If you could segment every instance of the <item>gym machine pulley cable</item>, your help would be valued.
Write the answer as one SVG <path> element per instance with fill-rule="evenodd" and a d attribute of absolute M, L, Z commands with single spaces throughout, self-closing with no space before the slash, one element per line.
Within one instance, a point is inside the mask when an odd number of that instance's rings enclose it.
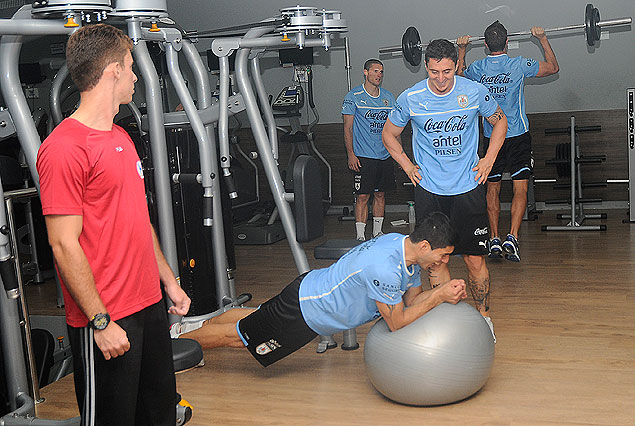
<path fill-rule="evenodd" d="M 593 46 L 600 38 L 602 28 L 615 26 L 628 25 L 632 23 L 632 18 L 628 17 L 601 21 L 599 10 L 589 3 L 585 9 L 585 22 L 581 24 L 545 29 L 546 33 L 583 29 L 588 46 Z M 415 27 L 410 27 L 403 33 L 401 46 L 395 46 L 379 48 L 379 54 L 394 54 L 400 52 L 409 64 L 415 66 L 419 66 L 422 56 L 422 51 L 428 44 L 422 44 L 419 33 Z M 521 31 L 521 32 L 508 33 L 508 37 L 515 37 L 530 36 L 532 31 Z M 484 36 L 469 37 L 470 42 L 480 41 L 484 40 Z M 449 40 L 455 43 L 457 40 Z"/>

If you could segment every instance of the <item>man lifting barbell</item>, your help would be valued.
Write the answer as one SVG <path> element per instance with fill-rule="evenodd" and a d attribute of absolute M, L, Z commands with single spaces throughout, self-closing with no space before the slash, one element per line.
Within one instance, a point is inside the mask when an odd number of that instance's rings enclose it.
<path fill-rule="evenodd" d="M 595 46 L 600 39 L 602 29 L 617 26 L 631 25 L 632 21 L 631 17 L 618 18 L 604 21 L 600 20 L 600 14 L 598 9 L 591 4 L 587 4 L 585 10 L 585 16 L 584 23 L 545 29 L 545 33 L 579 30 L 584 30 L 585 38 L 588 46 Z M 392 46 L 379 48 L 380 55 L 391 54 L 401 52 L 405 60 L 410 64 L 417 67 L 421 61 L 421 51 L 428 45 L 422 43 L 417 29 L 413 27 L 407 28 L 402 37 L 402 44 L 399 46 Z M 509 33 L 507 37 L 524 37 L 533 35 L 531 31 L 522 31 L 518 32 Z M 472 37 L 468 40 L 471 42 L 481 41 L 485 38 L 482 36 L 478 37 Z M 456 43 L 456 40 L 449 41 Z"/>
<path fill-rule="evenodd" d="M 457 38 L 458 52 L 458 74 L 481 83 L 487 87 L 491 95 L 498 103 L 507 117 L 508 127 L 505 141 L 487 178 L 487 207 L 490 237 L 488 245 L 489 258 L 501 258 L 504 252 L 508 260 L 519 262 L 520 256 L 518 242 L 519 230 L 527 204 L 527 194 L 529 178 L 532 172 L 532 153 L 528 119 L 525 111 L 524 92 L 524 78 L 549 76 L 558 72 L 559 68 L 556 58 L 543 28 L 539 27 L 532 27 L 531 32 L 539 41 L 543 49 L 545 61 L 538 61 L 519 56 L 512 58 L 507 56 L 508 40 L 507 30 L 498 20 L 485 29 L 484 39 L 490 55 L 473 63 L 469 67 L 465 67 L 465 57 L 470 36 L 466 35 Z M 511 221 L 510 230 L 503 242 L 499 235 L 500 198 L 501 180 L 503 172 L 509 172 L 513 183 L 513 196 L 511 206 Z M 492 129 L 491 125 L 485 120 L 483 127 L 485 146 L 489 146 Z"/>

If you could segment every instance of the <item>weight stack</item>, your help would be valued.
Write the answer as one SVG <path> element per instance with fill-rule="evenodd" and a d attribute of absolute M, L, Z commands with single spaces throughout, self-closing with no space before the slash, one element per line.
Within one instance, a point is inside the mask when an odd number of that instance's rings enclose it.
<path fill-rule="evenodd" d="M 629 88 L 627 91 L 627 134 L 628 154 L 629 176 L 629 218 L 630 222 L 635 222 L 635 108 L 634 104 L 635 100 L 635 88 Z"/>
<path fill-rule="evenodd" d="M 214 311 L 219 308 L 216 292 L 216 282 L 213 256 L 211 230 L 207 229 L 203 233 L 202 216 L 202 200 L 203 190 L 201 185 L 190 181 L 176 185 L 170 178 L 173 204 L 172 208 L 174 219 L 177 256 L 181 286 L 192 300 L 188 316 L 202 315 Z M 166 130 L 166 136 L 170 177 L 174 173 L 195 174 L 200 173 L 200 166 L 198 146 L 195 136 L 191 128 Z M 132 116 L 118 122 L 129 134 L 134 143 L 144 169 L 147 202 L 151 221 L 159 232 L 157 205 L 154 180 L 154 169 L 149 142 L 141 136 Z M 227 191 L 221 178 L 221 196 L 228 268 L 232 269 L 236 268 L 233 240 L 232 215 L 231 205 Z"/>
<path fill-rule="evenodd" d="M 181 286 L 192 300 L 188 316 L 202 315 L 217 310 L 219 306 L 216 294 L 216 283 L 211 231 L 211 227 L 203 227 L 203 187 L 197 182 L 189 180 L 181 183 L 171 183 L 174 219 Z M 199 152 L 197 140 L 191 128 L 167 130 L 166 135 L 170 174 L 200 174 Z M 221 197 L 223 218 L 214 218 L 214 222 L 223 221 L 228 268 L 235 269 L 231 204 L 228 193 L 221 180 Z"/>

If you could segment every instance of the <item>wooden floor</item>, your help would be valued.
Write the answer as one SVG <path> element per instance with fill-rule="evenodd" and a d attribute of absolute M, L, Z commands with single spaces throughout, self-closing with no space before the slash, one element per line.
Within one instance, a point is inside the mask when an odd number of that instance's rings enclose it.
<path fill-rule="evenodd" d="M 488 382 L 474 397 L 459 403 L 437 407 L 411 407 L 390 402 L 374 390 L 366 375 L 362 350 L 344 351 L 338 348 L 317 355 L 315 342 L 272 367 L 263 368 L 243 349 L 218 349 L 205 352 L 205 366 L 177 375 L 178 390 L 194 407 L 193 425 L 229 424 L 350 425 L 362 424 L 545 425 L 635 425 L 635 225 L 621 224 L 625 211 L 610 211 L 607 232 L 540 232 L 541 225 L 558 223 L 553 213 L 543 213 L 537 221 L 523 223 L 520 237 L 522 262 L 489 261 L 492 285 L 491 307 L 497 338 L 495 362 Z M 296 276 L 296 269 L 285 241 L 269 246 L 237 247 L 238 269 L 235 274 L 237 291 L 253 293 L 253 306 L 272 296 Z M 46 418 L 63 418 L 75 414 L 72 380 L 68 377 L 41 390 L 47 401 L 38 407 L 38 416 Z M 313 247 L 328 238 L 353 236 L 353 223 L 328 218 L 326 236 L 315 243 L 306 245 L 311 267 L 322 267 L 331 263 L 312 259 Z M 452 258 L 451 269 L 454 277 L 466 277 L 465 268 L 460 258 Z M 358 337 L 362 346 L 370 325 L 358 328 Z M 503 216 L 501 229 L 507 229 L 508 218 Z M 405 214 L 387 218 L 391 220 L 404 218 Z"/>

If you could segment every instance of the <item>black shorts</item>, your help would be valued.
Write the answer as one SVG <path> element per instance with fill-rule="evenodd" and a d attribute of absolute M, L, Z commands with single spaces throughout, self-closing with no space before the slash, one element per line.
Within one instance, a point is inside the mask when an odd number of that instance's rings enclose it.
<path fill-rule="evenodd" d="M 114 321 L 126 331 L 131 348 L 123 355 L 106 361 L 102 353 L 94 342 L 93 330 L 88 327 L 79 328 L 68 326 L 69 337 L 73 357 L 75 390 L 83 425 L 88 425 L 91 414 L 95 416 L 95 425 L 143 425 L 147 424 L 173 426 L 176 421 L 176 388 L 172 355 L 172 347 L 168 328 L 167 311 L 164 301 L 161 301 L 127 317 Z"/>
<path fill-rule="evenodd" d="M 241 338 L 254 358 L 265 367 L 283 358 L 299 349 L 311 341 L 318 335 L 305 322 L 300 309 L 299 298 L 299 286 L 305 275 L 304 273 L 283 289 L 281 293 L 265 302 L 255 311 L 238 322 L 238 330 Z"/>
<path fill-rule="evenodd" d="M 527 132 L 516 137 L 506 138 L 504 143 L 500 150 L 487 180 L 490 182 L 500 182 L 503 172 L 510 172 L 512 180 L 527 180 L 533 172 L 533 164 L 531 142 L 531 134 Z M 485 138 L 485 145 L 489 147 L 489 138 Z"/>
<path fill-rule="evenodd" d="M 448 196 L 434 194 L 417 185 L 415 191 L 415 200 L 416 222 L 420 221 L 431 212 L 440 211 L 447 215 L 456 234 L 456 242 L 453 254 L 468 255 L 483 255 L 487 253 L 488 230 L 488 220 L 486 204 L 486 189 L 484 185 L 478 185 L 475 189 L 463 194 Z"/>
<path fill-rule="evenodd" d="M 374 192 L 383 192 L 396 189 L 393 161 L 390 157 L 384 160 L 361 157 L 358 157 L 361 166 L 359 172 L 355 172 L 354 179 L 354 194 L 370 194 Z"/>

